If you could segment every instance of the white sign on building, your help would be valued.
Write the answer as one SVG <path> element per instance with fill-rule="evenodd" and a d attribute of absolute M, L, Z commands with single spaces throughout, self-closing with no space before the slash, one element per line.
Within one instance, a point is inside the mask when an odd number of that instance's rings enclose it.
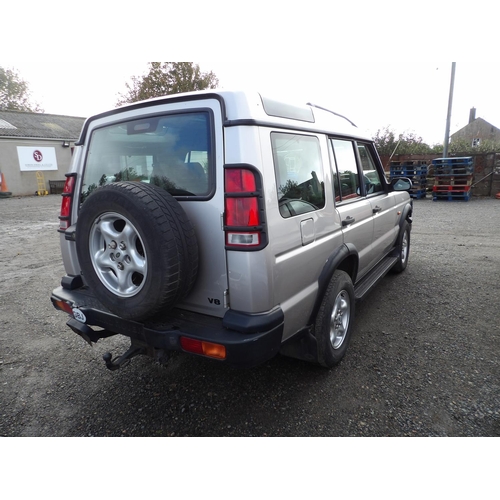
<path fill-rule="evenodd" d="M 18 146 L 17 149 L 20 167 L 20 171 L 29 171 L 58 170 L 55 149 L 54 147 L 25 147 Z"/>

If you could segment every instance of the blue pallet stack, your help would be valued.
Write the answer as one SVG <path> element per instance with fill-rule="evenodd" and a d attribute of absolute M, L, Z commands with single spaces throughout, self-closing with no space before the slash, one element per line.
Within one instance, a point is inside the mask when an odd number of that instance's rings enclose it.
<path fill-rule="evenodd" d="M 407 161 L 392 161 L 390 164 L 390 178 L 404 177 L 409 178 L 412 182 L 412 188 L 410 191 L 410 197 L 418 199 L 426 197 L 428 167 L 427 162 L 422 160 L 411 161 Z"/>
<path fill-rule="evenodd" d="M 435 183 L 433 187 L 433 201 L 470 201 L 472 193 L 472 185 L 474 170 L 473 161 L 472 157 L 453 157 L 451 158 L 441 158 L 432 160 L 434 171 Z"/>

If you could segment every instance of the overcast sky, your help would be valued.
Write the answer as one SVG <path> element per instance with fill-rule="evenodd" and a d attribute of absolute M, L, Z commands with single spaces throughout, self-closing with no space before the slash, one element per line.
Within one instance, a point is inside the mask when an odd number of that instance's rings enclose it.
<path fill-rule="evenodd" d="M 388 126 L 398 133 L 413 132 L 431 144 L 444 142 L 451 75 L 451 62 L 380 63 L 360 62 L 352 63 L 331 61 L 327 64 L 300 62 L 197 62 L 203 71 L 214 71 L 222 88 L 249 88 L 300 103 L 312 102 L 343 114 L 371 134 Z M 83 62 L 69 66 L 51 62 L 27 62 L 17 63 L 0 61 L 1 66 L 16 69 L 22 78 L 28 82 L 34 100 L 48 113 L 86 117 L 115 107 L 120 93 L 126 93 L 125 85 L 133 75 L 139 76 L 147 70 L 147 62 Z M 500 101 L 498 97 L 499 80 L 492 73 L 491 65 L 483 63 L 457 63 L 456 68 L 451 125 L 451 134 L 466 125 L 471 107 L 477 108 L 476 115 L 500 128 Z"/>
<path fill-rule="evenodd" d="M 86 117 L 115 107 L 119 93 L 125 93 L 125 82 L 147 70 L 147 61 L 195 61 L 205 71 L 214 71 L 223 88 L 251 88 L 302 103 L 310 101 L 345 115 L 371 134 L 388 126 L 398 133 L 414 132 L 430 144 L 442 143 L 445 133 L 452 59 L 457 61 L 451 133 L 467 125 L 470 107 L 476 107 L 478 116 L 500 128 L 500 64 L 498 60 L 498 22 L 489 0 L 451 4 L 441 0 L 421 0 L 417 3 L 398 0 L 361 1 L 356 3 L 314 0 L 298 3 L 281 0 L 257 0 L 237 7 L 224 0 L 181 2 L 152 2 L 129 9 L 117 0 L 100 1 L 88 0 L 84 5 L 57 0 L 28 1 L 19 14 L 17 4 L 7 5 L 1 32 L 0 66 L 17 69 L 22 78 L 29 83 L 33 98 L 46 112 Z"/>

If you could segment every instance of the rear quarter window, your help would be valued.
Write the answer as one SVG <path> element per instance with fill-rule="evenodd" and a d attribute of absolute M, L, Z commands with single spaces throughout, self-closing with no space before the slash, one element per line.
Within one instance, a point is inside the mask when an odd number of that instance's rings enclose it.
<path fill-rule="evenodd" d="M 325 206 L 324 176 L 320 145 L 318 137 L 296 134 L 272 132 L 271 137 L 274 163 L 277 185 L 277 194 L 281 216 L 287 218 L 321 209 Z"/>

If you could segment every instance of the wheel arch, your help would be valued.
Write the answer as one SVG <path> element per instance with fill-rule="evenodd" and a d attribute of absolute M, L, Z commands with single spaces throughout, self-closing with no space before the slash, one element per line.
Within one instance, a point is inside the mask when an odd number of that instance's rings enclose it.
<path fill-rule="evenodd" d="M 328 258 L 322 270 L 318 279 L 318 291 L 314 306 L 309 319 L 309 324 L 312 324 L 319 310 L 324 294 L 333 275 L 336 270 L 341 270 L 347 273 L 354 284 L 357 276 L 359 259 L 357 249 L 352 244 L 343 244 L 340 248 L 336 249 Z"/>
<path fill-rule="evenodd" d="M 412 226 L 413 204 L 411 200 L 405 205 L 405 206 L 402 212 L 402 215 L 399 221 L 399 227 L 402 228 L 405 221 L 409 222 L 410 229 L 410 231 Z"/>

